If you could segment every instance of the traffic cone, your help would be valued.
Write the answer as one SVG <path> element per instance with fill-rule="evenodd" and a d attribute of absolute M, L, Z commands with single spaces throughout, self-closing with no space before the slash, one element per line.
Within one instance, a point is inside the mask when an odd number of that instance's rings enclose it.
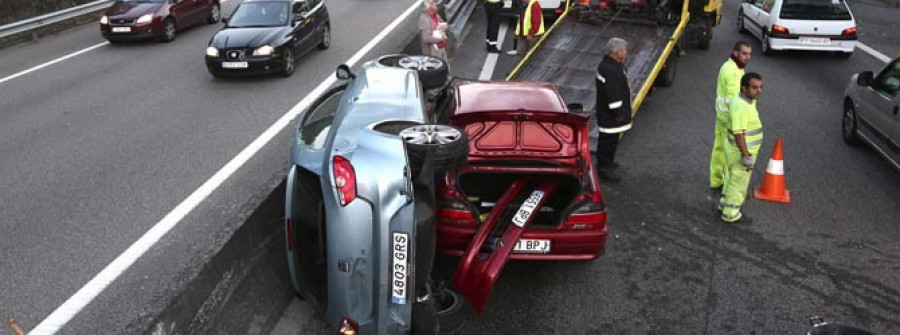
<path fill-rule="evenodd" d="M 784 168 L 783 164 L 782 141 L 780 137 L 776 141 L 772 155 L 767 166 L 766 172 L 761 186 L 755 188 L 754 193 L 755 198 L 759 199 L 784 203 L 790 203 L 790 192 L 785 187 Z"/>

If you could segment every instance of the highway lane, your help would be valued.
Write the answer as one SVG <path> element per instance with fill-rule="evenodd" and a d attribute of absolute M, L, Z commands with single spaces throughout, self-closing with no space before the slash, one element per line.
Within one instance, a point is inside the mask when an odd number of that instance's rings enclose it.
<path fill-rule="evenodd" d="M 855 324 L 885 335 L 900 329 L 900 260 L 900 225 L 900 174 L 870 148 L 846 146 L 840 138 L 841 94 L 852 73 L 880 67 L 883 63 L 859 50 L 848 60 L 821 54 L 788 52 L 769 57 L 759 54 L 759 42 L 748 35 L 739 35 L 733 25 L 737 2 L 727 2 L 722 26 L 718 27 L 709 52 L 691 48 L 678 64 L 675 86 L 660 89 L 650 96 L 637 116 L 634 128 L 622 140 L 619 157 L 625 180 L 620 184 L 603 184 L 604 194 L 610 210 L 610 235 L 605 257 L 591 263 L 555 263 L 515 262 L 507 265 L 482 315 L 470 313 L 464 334 L 804 334 L 811 316 L 822 315 L 829 321 Z M 750 226 L 731 226 L 719 222 L 707 193 L 708 158 L 712 143 L 714 89 L 717 70 L 738 38 L 750 42 L 756 52 L 749 68 L 765 77 L 765 91 L 759 104 L 766 136 L 751 186 L 759 185 L 776 137 L 784 138 L 786 179 L 794 201 L 786 205 L 748 199 L 744 211 L 756 220 Z M 319 334 L 323 326 L 304 303 L 294 300 L 273 334 Z M 480 26 L 474 26 L 459 59 L 453 59 L 453 70 L 463 77 L 477 76 L 484 54 Z M 855 14 L 874 33 L 891 27 L 890 22 L 880 24 L 865 10 Z M 456 258 L 439 258 L 437 272 L 448 281 L 456 265 Z M 884 53 L 891 52 L 890 40 L 862 36 L 861 41 Z M 508 71 L 509 59 L 502 58 L 495 79 Z M 900 17 L 900 9 L 876 14 Z"/>
<path fill-rule="evenodd" d="M 602 185 L 610 211 L 611 234 L 606 255 L 597 262 L 568 264 L 511 263 L 503 273 L 484 314 L 471 318 L 466 333 L 527 334 L 603 333 L 608 334 L 805 334 L 808 317 L 822 314 L 827 320 L 858 325 L 884 335 L 900 330 L 900 261 L 900 225 L 900 174 L 870 149 L 845 146 L 840 137 L 841 94 L 852 73 L 881 66 L 880 62 L 859 51 L 847 61 L 815 53 L 781 53 L 769 58 L 758 54 L 759 43 L 746 35 L 738 35 L 733 25 L 737 2 L 727 2 L 723 26 L 716 28 L 714 41 L 707 53 L 691 49 L 680 61 L 675 85 L 652 94 L 637 116 L 634 127 L 619 146 L 624 182 Z M 750 40 L 756 52 L 749 68 L 765 77 L 765 90 L 759 104 L 766 138 L 751 185 L 759 185 L 776 137 L 784 138 L 787 186 L 792 192 L 793 203 L 785 205 L 748 199 L 744 210 L 756 220 L 750 226 L 731 226 L 719 223 L 707 198 L 708 159 L 712 142 L 714 77 L 736 39 Z M 882 39 L 861 39 L 876 49 L 890 47 Z M 451 273 L 456 260 L 444 260 L 442 271 Z M 863 13 L 856 13 L 861 22 L 873 22 Z M 869 24 L 868 29 L 886 28 Z"/>
<path fill-rule="evenodd" d="M 311 90 L 315 86 L 410 5 L 412 1 L 327 1 L 332 20 L 333 43 L 329 51 L 315 51 L 300 60 L 295 77 L 284 79 L 273 77 L 216 81 L 206 73 L 202 50 L 219 25 L 201 26 L 182 32 L 172 44 L 138 43 L 105 46 L 57 64 L 0 84 L 0 204 L 0 279 L 0 317 L 14 317 L 28 330 L 38 323 Z M 141 332 L 140 326 L 152 321 L 148 312 L 166 302 L 166 296 L 197 268 L 199 256 L 213 252 L 207 243 L 219 239 L 254 208 L 246 206 L 269 191 L 284 167 L 290 144 L 285 131 L 244 170 L 225 185 L 228 190 L 215 194 L 120 280 L 63 331 L 69 333 Z M 0 51 L 0 76 L 6 76 L 103 41 L 94 24 L 37 42 Z M 239 2 L 230 0 L 223 7 L 228 15 Z"/>

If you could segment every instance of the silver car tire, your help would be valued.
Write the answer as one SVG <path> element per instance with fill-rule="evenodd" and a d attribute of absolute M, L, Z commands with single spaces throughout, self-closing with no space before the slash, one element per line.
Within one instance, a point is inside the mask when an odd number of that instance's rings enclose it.
<path fill-rule="evenodd" d="M 459 128 L 450 125 L 426 124 L 409 127 L 402 130 L 399 135 L 406 145 L 411 168 L 415 170 L 423 164 L 427 156 L 431 154 L 434 164 L 435 173 L 443 173 L 454 169 L 463 164 L 468 156 L 468 138 L 465 132 Z"/>
<path fill-rule="evenodd" d="M 842 137 L 845 143 L 852 145 L 858 145 L 860 142 L 859 138 L 857 134 L 857 117 L 855 109 L 852 102 L 848 101 L 844 103 L 844 108 L 842 120 Z"/>

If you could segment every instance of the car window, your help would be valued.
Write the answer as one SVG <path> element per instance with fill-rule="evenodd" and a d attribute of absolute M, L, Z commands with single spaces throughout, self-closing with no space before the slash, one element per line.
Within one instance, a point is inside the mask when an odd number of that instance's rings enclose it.
<path fill-rule="evenodd" d="M 779 17 L 783 19 L 808 20 L 851 20 L 852 18 L 849 10 L 846 4 L 843 0 L 784 0 Z"/>
<path fill-rule="evenodd" d="M 264 27 L 283 26 L 287 24 L 288 16 L 288 3 L 282 2 L 253 2 L 251 3 L 244 3 L 239 6 L 229 20 L 228 26 L 233 28 L 242 27 Z"/>
<path fill-rule="evenodd" d="M 770 13 L 775 3 L 775 0 L 763 0 L 762 3 L 762 10 L 768 13 L 769 11 Z"/>
<path fill-rule="evenodd" d="M 762 7 L 763 1 L 764 0 L 751 0 L 751 4 L 758 7 Z"/>
<path fill-rule="evenodd" d="M 900 60 L 896 60 L 889 66 L 876 78 L 874 87 L 879 90 L 892 95 L 896 95 L 900 89 Z"/>
<path fill-rule="evenodd" d="M 292 12 L 295 14 L 305 15 L 308 12 L 309 8 L 307 5 L 307 3 L 303 1 L 298 1 L 300 2 L 294 2 L 292 6 L 293 6 Z"/>
<path fill-rule="evenodd" d="M 321 150 L 324 146 L 332 122 L 337 112 L 346 86 L 342 86 L 333 89 L 321 97 L 315 105 L 305 113 L 298 128 L 298 132 L 299 144 L 303 145 L 312 150 Z"/>

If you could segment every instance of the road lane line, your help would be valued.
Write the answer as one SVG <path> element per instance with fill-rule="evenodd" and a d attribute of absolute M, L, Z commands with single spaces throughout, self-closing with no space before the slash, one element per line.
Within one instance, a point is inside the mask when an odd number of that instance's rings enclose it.
<path fill-rule="evenodd" d="M 881 53 L 865 44 L 861 42 L 857 42 L 857 47 L 875 58 L 882 61 L 886 63 L 891 61 L 889 60 L 892 60 L 887 56 Z"/>
<path fill-rule="evenodd" d="M 103 42 L 62 57 L 56 59 L 20 72 L 0 79 L 0 84 L 24 75 L 44 68 L 71 58 L 82 54 L 95 49 L 109 44 L 109 42 Z"/>
<path fill-rule="evenodd" d="M 336 77 L 331 73 L 327 78 L 257 138 L 233 158 L 135 242 L 32 330 L 29 335 L 45 335 L 54 334 L 63 327 L 76 315 L 102 292 L 140 257 L 155 244 L 232 175 L 273 139 L 277 134 L 283 130 L 323 92 L 337 81 Z M 344 63 L 349 66 L 353 66 L 358 62 L 401 23 L 420 7 L 419 2 L 415 1 L 409 8 Z"/>
<path fill-rule="evenodd" d="M 481 80 L 491 80 L 494 71 L 498 60 L 499 53 L 491 53 L 489 52 L 487 56 L 478 79 Z M 501 49 L 508 29 L 508 24 L 502 24 L 499 28 L 498 33 L 497 49 Z"/>

